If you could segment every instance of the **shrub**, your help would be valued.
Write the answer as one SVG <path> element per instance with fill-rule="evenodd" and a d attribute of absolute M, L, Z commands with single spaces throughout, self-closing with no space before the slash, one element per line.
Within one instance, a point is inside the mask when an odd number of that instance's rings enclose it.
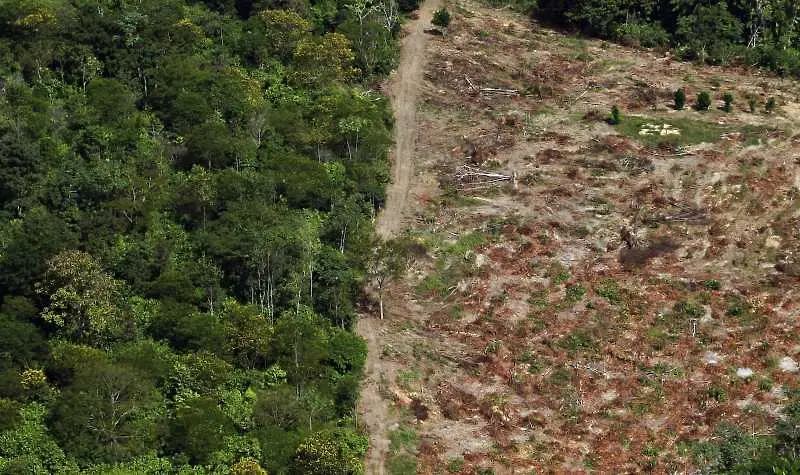
<path fill-rule="evenodd" d="M 750 113 L 756 113 L 757 105 L 757 101 L 755 97 L 749 97 L 748 102 Z"/>
<path fill-rule="evenodd" d="M 403 12 L 410 12 L 418 9 L 420 4 L 420 0 L 398 0 L 398 8 Z"/>
<path fill-rule="evenodd" d="M 614 33 L 615 39 L 624 44 L 629 46 L 650 48 L 667 46 L 669 43 L 669 34 L 659 25 L 634 22 L 626 23 L 617 27 Z"/>
<path fill-rule="evenodd" d="M 451 14 L 445 7 L 434 12 L 432 20 L 432 24 L 439 27 L 443 28 L 447 28 L 451 22 Z"/>
<path fill-rule="evenodd" d="M 711 105 L 711 99 L 710 95 L 707 91 L 703 91 L 698 94 L 696 106 L 697 110 L 708 110 Z"/>
<path fill-rule="evenodd" d="M 776 108 L 776 101 L 774 97 L 770 97 L 767 101 L 765 105 L 765 109 L 767 113 L 773 113 Z"/>
<path fill-rule="evenodd" d="M 612 106 L 611 115 L 609 122 L 610 124 L 615 125 L 619 124 L 621 121 L 621 116 L 620 111 L 617 105 Z"/>
<path fill-rule="evenodd" d="M 724 103 L 723 110 L 726 112 L 731 112 L 732 108 L 732 104 L 734 100 L 734 95 L 730 92 L 725 92 L 723 95 L 723 99 Z"/>
<path fill-rule="evenodd" d="M 686 95 L 684 89 L 680 88 L 680 89 L 676 90 L 674 94 L 674 104 L 676 110 L 681 110 L 685 107 Z"/>

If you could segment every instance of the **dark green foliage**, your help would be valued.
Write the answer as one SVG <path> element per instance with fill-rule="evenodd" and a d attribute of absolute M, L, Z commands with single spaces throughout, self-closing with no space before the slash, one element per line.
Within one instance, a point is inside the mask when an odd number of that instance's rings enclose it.
<path fill-rule="evenodd" d="M 750 97 L 748 100 L 748 105 L 750 113 L 756 113 L 757 109 L 757 101 L 755 97 Z"/>
<path fill-rule="evenodd" d="M 723 94 L 723 99 L 724 103 L 723 110 L 726 112 L 731 112 L 732 110 L 732 104 L 734 100 L 734 97 L 732 93 L 728 92 L 727 92 Z"/>
<path fill-rule="evenodd" d="M 233 472 L 260 464 L 272 473 L 285 473 L 304 459 L 310 473 L 326 471 L 298 455 L 298 446 L 313 433 L 337 434 L 325 440 L 341 446 L 347 464 L 364 454 L 355 435 L 341 435 L 334 428 L 351 425 L 366 353 L 365 342 L 352 333 L 356 305 L 369 266 L 374 236 L 372 218 L 385 197 L 392 118 L 386 98 L 368 89 L 397 62 L 398 18 L 385 18 L 378 9 L 332 1 L 289 3 L 243 0 L 138 0 L 134 2 L 0 2 L 0 309 L 0 473 L 119 473 Z M 407 0 L 399 7 L 410 12 L 418 2 Z"/>
<path fill-rule="evenodd" d="M 681 110 L 685 107 L 686 95 L 684 90 L 685 89 L 681 88 L 676 90 L 674 94 L 674 106 L 676 110 Z"/>
<path fill-rule="evenodd" d="M 749 65 L 758 65 L 773 70 L 782 75 L 800 75 L 800 52 L 797 48 L 799 35 L 794 26 L 795 9 L 783 0 L 767 0 L 763 2 L 689 1 L 656 2 L 651 0 L 618 1 L 614 0 L 539 0 L 528 10 L 539 19 L 591 35 L 615 40 L 630 46 L 643 47 L 674 47 L 678 57 L 713 64 L 722 64 L 734 61 Z M 518 1 L 508 0 L 502 3 L 516 5 Z M 501 3 L 493 0 L 492 4 Z"/>
<path fill-rule="evenodd" d="M 765 104 L 765 111 L 770 114 L 774 112 L 777 106 L 776 101 L 774 97 L 770 97 Z"/>
<path fill-rule="evenodd" d="M 621 114 L 619 109 L 617 105 L 612 106 L 611 114 L 609 119 L 609 123 L 612 125 L 617 125 L 621 123 Z"/>
<path fill-rule="evenodd" d="M 447 28 L 451 21 L 451 14 L 446 8 L 442 8 L 434 12 L 432 20 L 432 24 L 439 27 L 443 28 Z"/>
<path fill-rule="evenodd" d="M 697 110 L 704 111 L 709 109 L 711 105 L 711 96 L 707 91 L 703 91 L 698 94 L 695 106 Z"/>

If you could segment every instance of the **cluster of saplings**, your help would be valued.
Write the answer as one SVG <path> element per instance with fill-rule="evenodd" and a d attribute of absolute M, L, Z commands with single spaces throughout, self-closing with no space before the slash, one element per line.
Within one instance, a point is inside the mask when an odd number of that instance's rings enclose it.
<path fill-rule="evenodd" d="M 709 110 L 712 104 L 712 99 L 711 94 L 707 91 L 702 91 L 697 94 L 696 100 L 693 107 L 697 110 L 702 111 Z M 674 92 L 674 106 L 675 110 L 684 110 L 687 97 L 684 89 L 680 88 Z M 733 93 L 729 92 L 722 93 L 721 99 L 723 102 L 722 110 L 726 112 L 733 112 L 733 103 L 735 99 Z M 777 105 L 774 97 L 769 97 L 764 104 L 764 111 L 767 113 L 773 113 Z M 748 99 L 748 105 L 750 113 L 757 113 L 758 100 L 751 95 Z"/>
<path fill-rule="evenodd" d="M 707 91 L 702 91 L 697 94 L 696 100 L 693 106 L 695 110 L 701 111 L 705 111 L 709 110 L 712 104 L 712 99 L 711 94 Z M 683 110 L 686 106 L 686 101 L 687 97 L 684 89 L 680 88 L 674 92 L 674 110 Z M 720 97 L 723 102 L 722 110 L 726 112 L 733 112 L 734 95 L 730 92 L 726 92 Z M 607 122 L 613 125 L 621 124 L 622 119 L 621 112 L 618 106 L 614 104 Z M 764 111 L 769 114 L 773 113 L 778 105 L 774 97 L 769 97 L 764 104 Z M 749 112 L 753 113 L 757 113 L 757 99 L 750 97 L 748 99 Z"/>
<path fill-rule="evenodd" d="M 336 2 L 224 0 L 23 0 L 0 2 L 0 250 L 0 474 L 57 474 L 284 473 L 307 474 L 361 473 L 368 439 L 356 428 L 355 403 L 366 352 L 366 343 L 352 332 L 357 302 L 369 269 L 374 240 L 373 217 L 384 199 L 392 119 L 387 100 L 368 87 L 396 65 L 398 13 L 395 3 Z"/>

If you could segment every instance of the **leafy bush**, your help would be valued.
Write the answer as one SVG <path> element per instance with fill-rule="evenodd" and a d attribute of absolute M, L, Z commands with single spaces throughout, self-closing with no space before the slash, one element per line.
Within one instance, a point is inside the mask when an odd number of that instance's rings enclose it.
<path fill-rule="evenodd" d="M 755 97 L 750 97 L 748 100 L 748 104 L 750 112 L 751 113 L 756 113 L 757 107 L 757 101 Z"/>
<path fill-rule="evenodd" d="M 772 113 L 775 111 L 777 104 L 776 105 L 776 100 L 774 97 L 770 97 L 767 101 L 765 105 L 765 111 L 768 113 Z"/>
<path fill-rule="evenodd" d="M 707 91 L 703 91 L 698 94 L 697 98 L 696 107 L 699 110 L 708 110 L 711 105 L 711 96 Z"/>
<path fill-rule="evenodd" d="M 681 110 L 685 107 L 686 95 L 684 90 L 685 89 L 681 88 L 676 90 L 674 94 L 674 106 L 676 110 Z"/>
<path fill-rule="evenodd" d="M 726 112 L 731 112 L 732 110 L 732 104 L 734 100 L 734 95 L 730 92 L 725 92 L 723 95 L 723 99 L 724 103 L 723 110 Z"/>
<path fill-rule="evenodd" d="M 446 28 L 450 25 L 451 21 L 451 14 L 446 8 L 442 8 L 434 12 L 432 20 L 432 24 L 442 28 Z"/>
<path fill-rule="evenodd" d="M 614 105 L 612 108 L 610 117 L 609 122 L 612 125 L 616 125 L 621 123 L 621 114 L 619 109 L 617 105 Z"/>
<path fill-rule="evenodd" d="M 669 35 L 661 25 L 636 22 L 630 22 L 617 27 L 614 34 L 616 40 L 626 45 L 634 47 L 643 47 L 647 48 L 664 47 L 668 45 L 670 41 Z"/>
<path fill-rule="evenodd" d="M 411 12 L 418 9 L 421 2 L 421 0 L 398 0 L 398 8 L 403 12 Z"/>

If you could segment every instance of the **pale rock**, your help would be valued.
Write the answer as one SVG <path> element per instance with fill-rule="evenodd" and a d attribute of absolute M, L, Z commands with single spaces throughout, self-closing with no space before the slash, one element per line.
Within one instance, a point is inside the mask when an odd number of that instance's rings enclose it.
<path fill-rule="evenodd" d="M 790 357 L 786 356 L 786 357 L 781 358 L 778 365 L 781 370 L 785 372 L 789 372 L 793 373 L 798 372 L 799 368 L 797 362 Z"/>
<path fill-rule="evenodd" d="M 754 373 L 752 369 L 750 368 L 738 368 L 736 372 L 737 377 L 741 378 L 742 379 L 748 379 L 752 377 Z"/>

